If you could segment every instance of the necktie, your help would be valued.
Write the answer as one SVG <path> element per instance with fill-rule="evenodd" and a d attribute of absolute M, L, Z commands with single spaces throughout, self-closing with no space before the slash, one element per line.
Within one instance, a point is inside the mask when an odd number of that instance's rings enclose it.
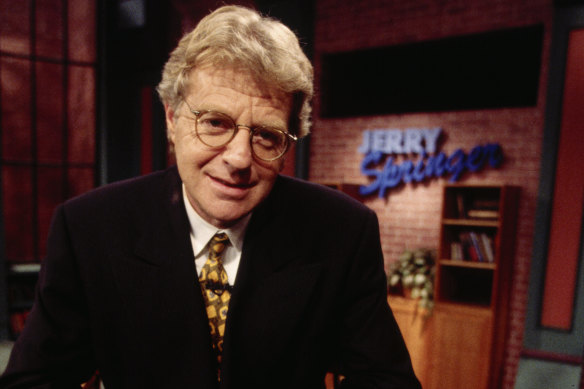
<path fill-rule="evenodd" d="M 225 331 L 225 325 L 229 301 L 231 295 L 227 275 L 222 264 L 222 255 L 229 241 L 226 233 L 218 233 L 210 240 L 208 258 L 201 271 L 200 280 L 202 291 L 206 304 L 206 309 L 210 327 L 210 331 L 213 343 L 213 347 L 216 352 L 219 365 L 221 364 L 221 356 L 223 349 L 223 338 Z"/>

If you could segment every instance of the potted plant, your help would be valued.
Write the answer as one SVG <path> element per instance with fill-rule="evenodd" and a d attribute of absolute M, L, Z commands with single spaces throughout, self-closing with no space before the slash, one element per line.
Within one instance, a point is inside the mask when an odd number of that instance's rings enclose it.
<path fill-rule="evenodd" d="M 406 249 L 390 267 L 388 275 L 388 285 L 390 293 L 400 293 L 407 297 L 419 300 L 419 307 L 425 310 L 429 315 L 433 307 L 434 275 L 435 275 L 435 258 L 436 254 L 435 250 L 423 248 L 412 250 Z"/>

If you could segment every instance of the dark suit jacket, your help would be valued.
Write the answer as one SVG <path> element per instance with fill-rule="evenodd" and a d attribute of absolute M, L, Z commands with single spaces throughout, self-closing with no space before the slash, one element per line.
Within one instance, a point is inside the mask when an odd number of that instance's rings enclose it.
<path fill-rule="evenodd" d="M 0 387 L 59 388 L 77 387 L 98 368 L 107 388 L 217 388 L 216 369 L 204 306 L 196 272 L 179 177 L 175 167 L 167 171 L 104 187 L 67 202 L 56 211 L 49 238 L 48 253 L 42 267 L 36 301 L 24 331 L 15 345 L 7 371 L 0 381 Z M 221 388 L 321 388 L 326 370 L 337 370 L 347 377 L 343 384 L 348 388 L 419 388 L 401 335 L 386 301 L 386 284 L 376 216 L 372 211 L 337 191 L 279 176 L 270 195 L 254 212 L 245 237 L 243 252 L 229 310 L 224 347 Z"/>

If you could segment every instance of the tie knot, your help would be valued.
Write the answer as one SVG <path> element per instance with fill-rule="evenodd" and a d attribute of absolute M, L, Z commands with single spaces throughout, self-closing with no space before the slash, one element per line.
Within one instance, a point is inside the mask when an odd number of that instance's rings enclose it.
<path fill-rule="evenodd" d="M 211 240 L 209 250 L 211 255 L 214 256 L 218 256 L 225 250 L 226 246 L 229 241 L 229 239 L 226 233 L 216 233 Z"/>

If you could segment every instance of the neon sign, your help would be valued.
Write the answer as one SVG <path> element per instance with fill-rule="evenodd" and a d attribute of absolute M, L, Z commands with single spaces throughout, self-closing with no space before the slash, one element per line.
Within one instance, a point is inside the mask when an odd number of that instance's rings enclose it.
<path fill-rule="evenodd" d="M 449 156 L 442 152 L 436 154 L 438 140 L 442 131 L 441 127 L 429 129 L 408 129 L 404 130 L 390 129 L 382 129 L 364 130 L 363 135 L 363 142 L 358 151 L 365 154 L 361 164 L 361 173 L 374 179 L 369 185 L 360 187 L 360 193 L 365 196 L 377 192 L 380 198 L 385 197 L 388 190 L 397 186 L 402 183 L 419 182 L 428 179 L 450 175 L 449 182 L 456 182 L 465 171 L 478 172 L 488 165 L 497 169 L 503 161 L 503 154 L 501 146 L 497 143 L 489 143 L 485 145 L 477 145 L 467 154 L 461 149 L 457 149 Z M 419 154 L 418 161 L 407 160 L 399 163 L 393 157 L 399 154 Z M 381 170 L 376 168 L 386 155 L 387 157 Z"/>

